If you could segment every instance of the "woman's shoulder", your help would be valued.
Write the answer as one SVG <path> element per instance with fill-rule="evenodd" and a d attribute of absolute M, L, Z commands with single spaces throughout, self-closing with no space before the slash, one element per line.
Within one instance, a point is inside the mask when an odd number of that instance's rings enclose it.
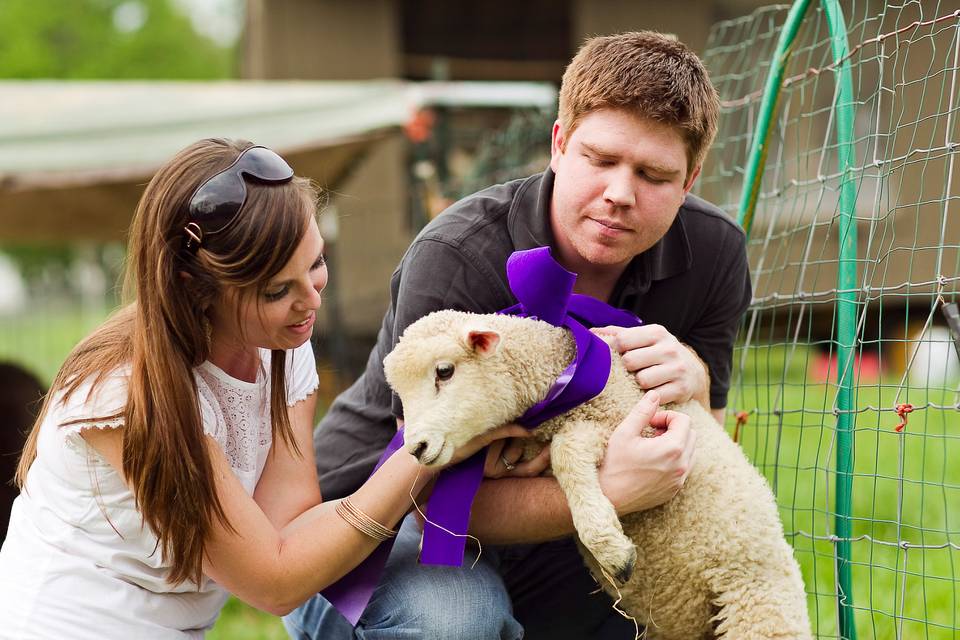
<path fill-rule="evenodd" d="M 312 343 L 308 340 L 302 345 L 286 352 L 286 360 L 285 365 L 287 405 L 292 406 L 312 394 L 319 387 L 319 379 L 316 361 Z"/>
<path fill-rule="evenodd" d="M 97 461 L 84 440 L 89 433 L 119 433 L 118 429 L 124 425 L 128 394 L 129 367 L 121 367 L 114 370 L 89 374 L 82 379 L 67 379 L 63 385 L 53 389 L 51 399 L 41 424 L 37 444 L 38 460 L 45 460 L 59 469 L 58 474 L 78 486 L 85 486 L 89 481 L 89 463 Z"/>
<path fill-rule="evenodd" d="M 286 393 L 288 406 L 291 406 L 313 393 L 319 385 L 315 354 L 311 340 L 307 340 L 298 347 L 290 349 L 284 351 L 284 364 Z M 268 349 L 259 349 L 262 365 L 263 375 L 259 378 L 266 387 L 271 375 L 272 352 Z"/>
<path fill-rule="evenodd" d="M 54 391 L 55 395 L 51 404 L 49 416 L 65 429 L 74 432 L 87 427 L 117 427 L 123 424 L 123 414 L 127 404 L 130 368 L 127 364 L 109 371 L 91 374 L 80 380 L 67 380 L 65 386 Z"/>

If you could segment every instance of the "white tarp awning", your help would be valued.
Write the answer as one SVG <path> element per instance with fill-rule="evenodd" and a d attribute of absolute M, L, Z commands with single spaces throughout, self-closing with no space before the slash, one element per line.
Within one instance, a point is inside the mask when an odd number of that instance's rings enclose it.
<path fill-rule="evenodd" d="M 410 83 L 401 81 L 383 80 L 347 82 L 234 81 L 214 82 L 124 82 L 0 81 L 0 182 L 42 184 L 63 180 L 72 181 L 149 173 L 184 146 L 204 137 L 245 138 L 284 152 L 332 146 L 406 123 L 417 109 L 429 105 L 466 106 L 532 106 L 550 108 L 555 100 L 555 89 L 544 83 Z"/>
<path fill-rule="evenodd" d="M 182 82 L 43 82 L 0 82 L 0 174 L 6 183 L 44 184 L 94 180 L 99 176 L 115 179 L 135 174 L 146 175 L 184 146 L 204 137 L 246 138 L 282 151 L 329 145 L 403 123 L 410 115 L 403 84 L 388 82 L 366 83 L 226 82 L 202 83 Z"/>
<path fill-rule="evenodd" d="M 72 233 L 80 237 L 97 236 L 102 225 L 109 227 L 102 235 L 116 238 L 119 221 L 105 209 L 121 207 L 124 218 L 129 219 L 131 197 L 158 166 L 188 144 L 205 137 L 246 138 L 313 166 L 322 165 L 327 169 L 326 186 L 331 187 L 372 144 L 406 124 L 418 109 L 429 106 L 555 108 L 556 90 L 547 83 L 472 82 L 416 83 L 394 80 L 342 82 L 300 81 L 228 81 L 206 82 L 102 81 L 0 81 L 0 238 L 50 238 Z"/>

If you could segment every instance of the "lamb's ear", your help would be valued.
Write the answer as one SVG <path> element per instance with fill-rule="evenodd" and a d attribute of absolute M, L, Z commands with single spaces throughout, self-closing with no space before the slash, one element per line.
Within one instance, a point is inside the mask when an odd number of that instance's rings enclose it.
<path fill-rule="evenodd" d="M 493 355 L 498 351 L 500 342 L 500 334 L 492 330 L 486 330 L 472 329 L 467 332 L 466 337 L 466 343 L 469 348 L 482 357 L 488 357 Z"/>

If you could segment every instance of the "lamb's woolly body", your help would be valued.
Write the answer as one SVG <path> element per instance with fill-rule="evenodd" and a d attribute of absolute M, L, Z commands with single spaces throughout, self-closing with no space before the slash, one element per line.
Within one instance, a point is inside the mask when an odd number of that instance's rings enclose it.
<path fill-rule="evenodd" d="M 629 580 L 619 587 L 622 607 L 647 627 L 647 638 L 687 640 L 717 636 L 733 640 L 810 638 L 803 582 L 791 549 L 785 542 L 775 502 L 768 485 L 712 417 L 695 401 L 671 407 L 689 415 L 697 436 L 694 466 L 680 495 L 661 507 L 626 516 L 620 524 L 609 501 L 600 493 L 597 471 L 608 437 L 643 393 L 616 356 L 606 387 L 598 397 L 538 427 L 537 437 L 551 442 L 552 469 L 568 499 L 584 557 L 599 582 L 612 594 L 616 591 L 599 569 L 613 576 L 637 566 Z M 441 310 L 411 325 L 385 363 L 387 378 L 404 402 L 409 441 L 422 438 L 439 451 L 455 448 L 473 436 L 517 417 L 543 397 L 574 354 L 574 344 L 566 331 L 539 321 Z M 470 346 L 469 331 L 496 331 L 501 341 L 491 352 L 479 353 Z M 438 362 L 455 363 L 455 377 L 443 384 L 436 382 L 433 373 Z"/>

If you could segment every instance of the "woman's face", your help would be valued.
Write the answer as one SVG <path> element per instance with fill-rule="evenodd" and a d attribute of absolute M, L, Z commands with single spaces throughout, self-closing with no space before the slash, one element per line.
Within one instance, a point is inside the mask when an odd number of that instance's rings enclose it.
<path fill-rule="evenodd" d="M 315 220 L 311 220 L 306 233 L 290 259 L 280 272 L 270 279 L 262 294 L 240 297 L 238 289 L 231 287 L 225 289 L 221 303 L 213 306 L 210 311 L 212 352 L 216 353 L 225 347 L 246 351 L 258 348 L 287 350 L 300 346 L 310 338 L 315 320 L 315 313 L 321 303 L 321 293 L 329 278 L 323 254 L 324 243 Z"/>

